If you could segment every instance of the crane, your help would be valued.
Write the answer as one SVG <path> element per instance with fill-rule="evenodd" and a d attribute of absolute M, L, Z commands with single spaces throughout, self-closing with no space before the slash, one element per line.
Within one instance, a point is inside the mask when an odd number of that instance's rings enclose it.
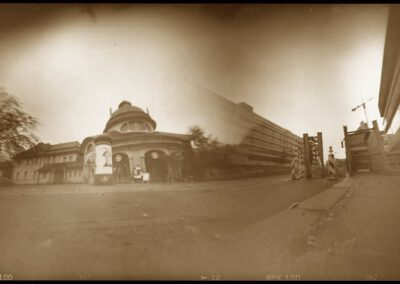
<path fill-rule="evenodd" d="M 372 100 L 374 98 L 372 97 L 370 98 L 365 102 L 364 103 L 364 99 L 362 99 L 363 103 L 353 108 L 351 111 L 355 111 L 362 106 L 364 111 L 366 122 L 367 126 L 368 124 L 368 119 L 366 107 L 366 103 Z"/>

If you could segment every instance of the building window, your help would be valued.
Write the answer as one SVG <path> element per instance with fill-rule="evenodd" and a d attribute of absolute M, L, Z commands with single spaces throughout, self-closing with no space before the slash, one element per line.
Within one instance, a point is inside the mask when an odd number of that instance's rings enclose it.
<path fill-rule="evenodd" d="M 18 171 L 16 174 L 16 180 L 19 180 L 19 176 L 20 174 Z"/>
<path fill-rule="evenodd" d="M 88 144 L 87 152 L 89 153 L 93 151 L 93 146 L 91 143 L 89 146 Z"/>
<path fill-rule="evenodd" d="M 125 132 L 128 131 L 128 123 L 124 123 L 121 127 L 121 129 L 120 127 L 121 132 Z"/>
<path fill-rule="evenodd" d="M 147 122 L 144 122 L 144 126 L 146 131 L 151 131 L 151 128 Z"/>
<path fill-rule="evenodd" d="M 71 162 L 73 158 L 73 156 L 69 156 L 69 161 Z"/>
<path fill-rule="evenodd" d="M 24 173 L 24 179 L 27 179 L 28 172 L 26 170 Z"/>
<path fill-rule="evenodd" d="M 65 157 L 67 156 L 63 157 L 63 162 L 66 162 L 67 161 L 67 157 Z"/>
<path fill-rule="evenodd" d="M 69 170 L 68 173 L 68 175 L 71 179 L 72 175 L 72 170 Z"/>

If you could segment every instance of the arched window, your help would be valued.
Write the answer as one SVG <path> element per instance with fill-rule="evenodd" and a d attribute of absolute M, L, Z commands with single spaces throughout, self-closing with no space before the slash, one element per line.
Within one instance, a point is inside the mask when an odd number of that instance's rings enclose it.
<path fill-rule="evenodd" d="M 135 126 L 133 121 L 130 121 L 129 124 L 129 130 L 131 131 L 135 131 Z"/>
<path fill-rule="evenodd" d="M 89 153 L 93 151 L 93 145 L 91 144 L 89 144 L 87 148 L 87 152 Z"/>
<path fill-rule="evenodd" d="M 144 127 L 143 122 L 134 122 L 134 127 L 135 131 L 143 131 L 144 129 Z"/>
<path fill-rule="evenodd" d="M 121 127 L 121 129 L 120 127 L 121 132 L 125 132 L 128 131 L 128 123 L 124 123 Z"/>
<path fill-rule="evenodd" d="M 151 131 L 151 127 L 150 127 L 149 123 L 145 122 L 144 123 L 145 131 Z"/>

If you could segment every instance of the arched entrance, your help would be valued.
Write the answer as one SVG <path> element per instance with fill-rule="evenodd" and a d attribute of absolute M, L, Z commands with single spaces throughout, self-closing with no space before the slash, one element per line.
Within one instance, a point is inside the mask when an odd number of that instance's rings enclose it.
<path fill-rule="evenodd" d="M 163 182 L 167 181 L 168 170 L 167 163 L 166 155 L 164 152 L 157 150 L 152 150 L 145 153 L 145 160 L 147 172 L 151 173 L 150 174 L 150 181 L 157 182 Z"/>
<path fill-rule="evenodd" d="M 54 179 L 53 183 L 56 184 L 61 184 L 63 183 L 64 175 L 64 169 L 59 167 L 54 169 Z"/>
<path fill-rule="evenodd" d="M 114 155 L 113 156 L 113 177 L 115 182 L 119 183 L 130 182 L 131 180 L 131 174 L 128 155 L 124 153 L 118 153 Z"/>

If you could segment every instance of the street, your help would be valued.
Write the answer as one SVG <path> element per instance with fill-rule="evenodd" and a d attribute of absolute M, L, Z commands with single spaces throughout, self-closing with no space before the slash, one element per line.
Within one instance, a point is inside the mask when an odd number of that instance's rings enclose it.
<path fill-rule="evenodd" d="M 26 279 L 193 279 L 239 279 L 245 277 L 235 267 L 243 254 L 239 249 L 235 254 L 235 237 L 245 232 L 248 227 L 263 221 L 298 202 L 310 198 L 332 186 L 336 182 L 319 179 L 291 181 L 287 176 L 279 176 L 237 180 L 189 183 L 153 184 L 121 184 L 112 186 L 68 185 L 39 185 L 5 187 L 0 189 L 0 252 L 0 275 L 12 275 L 13 280 Z M 247 270 L 250 275 L 253 269 L 250 265 Z M 246 248 L 246 238 L 242 246 Z"/>

